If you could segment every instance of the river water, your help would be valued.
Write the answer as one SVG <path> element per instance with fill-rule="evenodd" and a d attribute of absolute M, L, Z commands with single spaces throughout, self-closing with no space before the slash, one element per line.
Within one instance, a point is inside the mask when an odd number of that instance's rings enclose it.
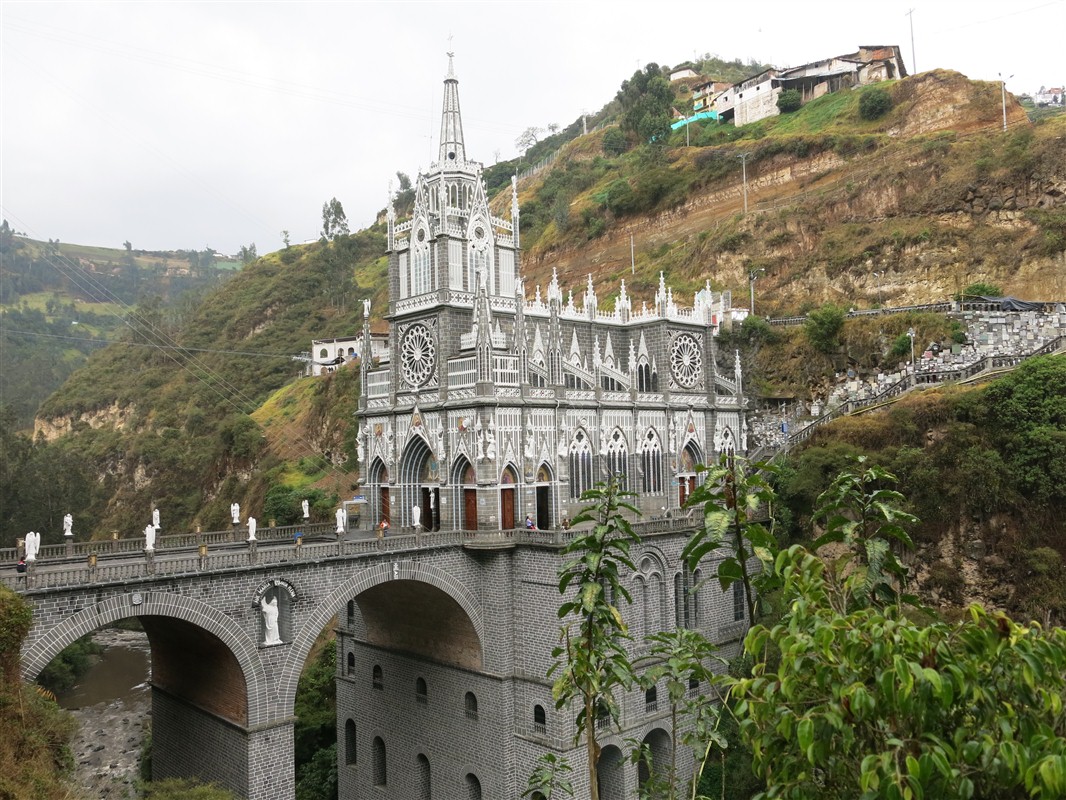
<path fill-rule="evenodd" d="M 74 782 L 91 797 L 117 800 L 133 796 L 132 788 L 138 778 L 138 764 L 142 747 L 150 729 L 150 649 L 146 635 L 142 632 L 109 629 L 95 632 L 93 639 L 105 649 L 75 687 L 57 696 L 58 702 L 78 719 L 79 727 L 71 746 L 75 762 Z"/>

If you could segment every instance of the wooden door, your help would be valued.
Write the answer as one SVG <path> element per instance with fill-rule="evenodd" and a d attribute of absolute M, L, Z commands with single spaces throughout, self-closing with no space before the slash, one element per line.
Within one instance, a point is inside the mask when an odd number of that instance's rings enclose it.
<path fill-rule="evenodd" d="M 511 488 L 501 488 L 501 530 L 504 530 L 515 527 L 515 491 L 513 487 Z"/>
<path fill-rule="evenodd" d="M 477 493 L 475 489 L 463 489 L 464 509 L 463 530 L 477 530 L 478 526 L 477 511 Z"/>
<path fill-rule="evenodd" d="M 387 520 L 391 523 L 391 511 L 389 490 L 387 486 L 380 486 L 380 499 L 381 519 Z M 380 524 L 380 520 L 378 520 L 376 524 Z"/>
<path fill-rule="evenodd" d="M 538 528 L 543 529 L 549 529 L 552 527 L 551 514 L 551 488 L 548 486 L 538 486 L 536 490 L 537 510 L 537 518 L 536 523 Z"/>

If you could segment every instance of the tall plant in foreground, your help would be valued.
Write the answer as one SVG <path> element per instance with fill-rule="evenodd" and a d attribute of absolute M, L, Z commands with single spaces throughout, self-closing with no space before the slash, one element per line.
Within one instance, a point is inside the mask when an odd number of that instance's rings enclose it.
<path fill-rule="evenodd" d="M 774 576 L 772 566 L 777 549 L 776 537 L 760 521 L 769 510 L 776 496 L 766 477 L 776 471 L 772 465 L 748 461 L 726 452 L 716 465 L 704 469 L 706 479 L 690 496 L 688 506 L 703 506 L 703 525 L 699 527 L 681 554 L 691 570 L 695 570 L 701 559 L 721 548 L 729 550 L 718 565 L 717 576 L 723 592 L 739 581 L 743 586 L 749 622 L 757 618 L 757 593 L 765 596 L 773 587 Z M 751 564 L 753 557 L 761 563 L 762 569 L 753 570 Z"/>
<path fill-rule="evenodd" d="M 572 520 L 577 532 L 561 553 L 571 557 L 560 570 L 559 591 L 565 598 L 557 614 L 568 622 L 561 629 L 560 645 L 553 650 L 554 663 L 547 674 L 555 676 L 552 695 L 559 709 L 576 700 L 578 704 L 576 744 L 585 735 L 591 800 L 600 800 L 597 769 L 600 750 L 596 735 L 597 717 L 606 713 L 617 722 L 618 710 L 613 694 L 615 688 L 629 689 L 635 677 L 624 644 L 630 636 L 616 603 L 619 598 L 631 603 L 631 597 L 619 577 L 619 567 L 636 570 L 629 556 L 630 545 L 640 541 L 622 512 L 640 513 L 624 499 L 634 494 L 623 490 L 617 476 L 585 493 L 581 498 L 592 503 Z M 585 523 L 593 523 L 586 529 L 579 528 Z"/>
<path fill-rule="evenodd" d="M 744 648 L 755 659 L 771 645 L 781 650 L 780 663 L 773 669 L 757 661 L 751 678 L 736 680 L 732 690 L 742 734 L 752 748 L 754 767 L 767 781 L 768 789 L 759 798 L 819 798 L 823 800 L 899 800 L 923 798 L 942 800 L 1047 800 L 1066 796 L 1066 630 L 1018 625 L 1006 617 L 972 605 L 968 617 L 956 623 L 915 624 L 897 604 L 864 604 L 841 611 L 849 590 L 827 577 L 825 563 L 798 545 L 778 555 L 775 566 L 791 609 L 779 625 L 752 627 Z"/>
<path fill-rule="evenodd" d="M 917 524 L 917 518 L 901 509 L 905 499 L 902 494 L 887 487 L 896 483 L 896 477 L 879 466 L 866 464 L 866 456 L 858 456 L 854 468 L 841 472 L 819 498 L 814 515 L 815 521 L 824 520 L 824 534 L 813 543 L 817 550 L 832 542 L 845 545 L 844 552 L 831 563 L 829 579 L 838 582 L 840 591 L 832 596 L 841 602 L 842 611 L 852 604 L 865 604 L 870 602 L 891 603 L 901 599 L 914 600 L 901 595 L 906 586 L 907 569 L 892 550 L 892 541 L 909 548 L 914 545 L 904 526 Z"/>

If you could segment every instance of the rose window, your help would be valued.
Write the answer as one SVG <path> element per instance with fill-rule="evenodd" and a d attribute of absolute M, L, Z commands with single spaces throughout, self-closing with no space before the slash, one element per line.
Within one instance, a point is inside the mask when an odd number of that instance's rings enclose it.
<path fill-rule="evenodd" d="M 670 355 L 672 372 L 675 379 L 680 386 L 690 389 L 696 386 L 701 376 L 702 362 L 702 355 L 698 341 L 692 335 L 686 334 L 678 335 L 672 344 Z"/>
<path fill-rule="evenodd" d="M 400 347 L 401 353 L 402 374 L 405 382 L 413 387 L 417 387 L 427 382 L 433 372 L 435 364 L 435 347 L 430 331 L 425 325 L 415 324 L 410 327 L 402 338 Z"/>

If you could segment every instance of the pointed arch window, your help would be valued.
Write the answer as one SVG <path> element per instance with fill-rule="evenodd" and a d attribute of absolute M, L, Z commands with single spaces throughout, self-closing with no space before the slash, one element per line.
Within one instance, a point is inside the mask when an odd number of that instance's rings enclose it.
<path fill-rule="evenodd" d="M 383 786 L 387 785 L 387 776 L 386 753 L 385 742 L 379 737 L 375 737 L 373 741 L 373 784 L 376 786 Z"/>
<path fill-rule="evenodd" d="M 579 499 L 584 492 L 591 488 L 593 484 L 592 451 L 589 440 L 585 432 L 579 430 L 572 441 L 569 450 L 570 492 L 570 499 Z"/>
<path fill-rule="evenodd" d="M 641 444 L 641 463 L 643 474 L 642 489 L 645 494 L 662 494 L 664 490 L 663 467 L 663 457 L 659 438 L 655 431 L 649 429 Z"/>
<path fill-rule="evenodd" d="M 418 229 L 412 248 L 411 269 L 411 295 L 415 296 L 428 293 L 431 289 L 430 247 L 427 232 L 423 229 Z"/>
<path fill-rule="evenodd" d="M 613 476 L 618 476 L 621 488 L 628 489 L 628 449 L 624 436 L 620 430 L 616 428 L 612 433 L 608 441 L 606 456 L 608 473 Z"/>

